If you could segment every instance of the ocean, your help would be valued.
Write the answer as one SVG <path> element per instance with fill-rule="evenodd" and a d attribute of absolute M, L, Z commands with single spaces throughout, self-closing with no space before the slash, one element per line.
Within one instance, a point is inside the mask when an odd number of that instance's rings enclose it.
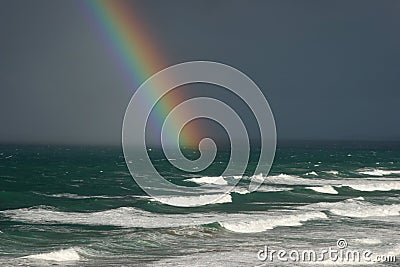
<path fill-rule="evenodd" d="M 216 204 L 184 208 L 165 205 L 149 197 L 138 187 L 128 171 L 121 148 L 114 147 L 66 146 L 38 146 L 0 145 L 0 266 L 231 266 L 339 266 L 346 265 L 400 266 L 400 143 L 306 143 L 294 142 L 278 146 L 274 163 L 268 177 L 254 177 L 265 181 L 255 193 L 247 190 L 252 173 L 242 178 L 232 192 Z M 171 181 L 181 185 L 194 186 L 205 184 L 221 186 L 229 184 L 239 178 L 219 176 L 229 153 L 223 151 L 218 154 L 218 159 L 209 169 L 197 174 L 177 172 L 159 150 L 152 150 L 152 157 L 157 168 Z M 306 250 L 316 251 L 317 256 L 326 255 L 320 260 L 302 259 L 300 255 Z M 344 258 L 339 254 L 350 250 L 362 253 L 361 259 Z M 323 248 L 339 251 L 332 257 L 322 253 Z M 284 251 L 280 255 L 268 254 L 271 250 Z M 188 203 L 195 203 L 196 199 L 187 199 Z M 250 161 L 257 161 L 256 155 Z"/>

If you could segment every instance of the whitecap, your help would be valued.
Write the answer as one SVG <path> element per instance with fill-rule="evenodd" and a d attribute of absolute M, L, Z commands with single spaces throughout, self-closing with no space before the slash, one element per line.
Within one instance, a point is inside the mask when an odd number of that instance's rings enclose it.
<path fill-rule="evenodd" d="M 328 185 L 323 185 L 325 186 L 311 187 L 307 187 L 305 188 L 310 189 L 316 192 L 328 194 L 338 194 L 338 193 L 332 186 Z"/>
<path fill-rule="evenodd" d="M 285 187 L 269 186 L 263 186 L 259 187 L 256 191 L 257 192 L 275 192 L 290 191 L 294 189 L 290 187 Z"/>
<path fill-rule="evenodd" d="M 124 207 L 96 212 L 67 212 L 57 211 L 50 207 L 37 207 L 35 208 L 26 208 L 11 210 L 0 211 L 0 213 L 15 221 L 18 221 L 41 224 L 67 224 L 90 225 L 102 225 L 124 227 L 153 228 L 161 228 L 185 226 L 199 225 L 213 223 L 225 217 L 217 214 L 207 214 L 203 213 L 193 214 L 167 214 L 153 213 L 130 207 Z"/>
<path fill-rule="evenodd" d="M 124 227 L 153 228 L 172 228 L 186 226 L 199 226 L 214 223 L 218 223 L 223 227 L 229 230 L 239 232 L 259 232 L 271 229 L 280 226 L 300 226 L 302 222 L 317 219 L 327 219 L 327 217 L 323 212 L 309 211 L 289 211 L 285 210 L 281 211 L 242 213 L 200 213 L 178 214 L 169 214 L 153 213 L 130 207 L 120 207 L 122 208 L 108 210 L 99 212 L 62 212 L 47 208 L 36 208 L 1 211 L 0 213 L 10 218 L 15 221 L 43 224 L 66 224 L 89 225 L 104 225 Z"/>
<path fill-rule="evenodd" d="M 78 199 L 92 199 L 96 198 L 103 199 L 108 199 L 123 198 L 123 196 L 112 196 L 98 195 L 88 196 L 80 195 L 69 193 L 51 194 L 45 194 L 34 192 L 36 194 L 42 195 L 50 197 L 59 198 Z"/>
<path fill-rule="evenodd" d="M 332 170 L 328 171 L 324 171 L 324 172 L 329 174 L 338 175 L 339 173 L 340 172 L 335 170 Z"/>
<path fill-rule="evenodd" d="M 215 204 L 228 203 L 232 202 L 232 199 L 230 194 L 218 194 L 220 195 L 212 194 L 206 194 L 208 195 L 191 196 L 187 196 L 159 197 L 155 200 L 171 205 L 182 207 L 192 207 L 197 206 L 202 203 Z"/>
<path fill-rule="evenodd" d="M 327 186 L 331 186 L 340 187 L 345 186 L 350 187 L 355 190 L 362 191 L 383 191 L 400 190 L 400 178 L 351 178 L 339 180 L 319 179 L 303 178 L 296 176 L 284 174 L 279 174 L 281 175 L 262 177 L 256 176 L 255 175 L 253 179 L 261 180 L 266 184 L 294 185 L 312 186 L 313 190 L 317 187 L 324 187 L 320 190 L 328 190 Z M 333 193 L 333 189 L 329 189 Z"/>
<path fill-rule="evenodd" d="M 361 239 L 355 239 L 353 240 L 355 243 L 371 245 L 381 244 L 383 242 L 379 239 L 369 238 L 363 238 Z"/>
<path fill-rule="evenodd" d="M 322 183 L 325 183 L 325 181 L 318 179 L 310 179 L 302 178 L 297 176 L 284 174 L 280 174 L 280 175 L 264 177 L 263 179 L 264 183 L 271 184 L 300 185 L 318 185 Z"/>
<path fill-rule="evenodd" d="M 327 219 L 328 218 L 325 213 L 319 212 L 305 212 L 307 213 L 286 214 L 278 215 L 280 214 L 267 216 L 263 218 L 258 218 L 236 221 L 224 221 L 218 223 L 227 230 L 239 233 L 255 233 L 273 229 L 280 226 L 301 226 L 303 222 L 311 220 Z"/>
<path fill-rule="evenodd" d="M 371 176 L 382 176 L 396 174 L 400 174 L 400 170 L 391 170 L 373 169 L 362 169 L 364 170 L 359 170 L 358 173 Z"/>
<path fill-rule="evenodd" d="M 396 204 L 388 205 L 379 205 L 371 203 L 366 201 L 362 198 L 353 198 L 338 202 L 323 202 L 311 204 L 298 208 L 303 209 L 317 211 L 328 211 L 336 215 L 347 217 L 359 218 L 378 217 L 383 217 L 400 216 L 400 205 Z"/>
<path fill-rule="evenodd" d="M 347 186 L 353 188 L 354 190 L 371 192 L 374 191 L 383 191 L 400 190 L 400 180 L 393 180 L 395 179 L 389 180 L 371 180 L 351 179 L 353 180 L 348 180 L 344 182 L 343 181 L 343 186 Z"/>
<path fill-rule="evenodd" d="M 232 191 L 232 192 L 243 195 L 245 194 L 249 194 L 251 192 L 245 188 L 235 187 Z"/>
<path fill-rule="evenodd" d="M 56 251 L 45 253 L 35 254 L 23 257 L 22 258 L 37 260 L 53 261 L 57 262 L 78 261 L 82 258 L 80 256 L 78 253 L 76 248 L 70 248 L 68 249 L 63 249 Z"/>
<path fill-rule="evenodd" d="M 205 184 L 222 185 L 228 185 L 228 183 L 222 176 L 210 177 L 204 176 L 206 177 L 196 178 L 192 178 L 184 180 L 187 181 L 193 182 L 199 184 Z"/>

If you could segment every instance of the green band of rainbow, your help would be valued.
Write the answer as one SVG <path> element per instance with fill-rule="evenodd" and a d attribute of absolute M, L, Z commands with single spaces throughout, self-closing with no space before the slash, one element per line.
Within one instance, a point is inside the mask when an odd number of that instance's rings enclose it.
<path fill-rule="evenodd" d="M 132 4 L 132 2 L 121 0 L 89 0 L 84 2 L 87 12 L 92 16 L 98 30 L 106 39 L 107 46 L 114 56 L 120 69 L 125 75 L 130 82 L 132 88 L 137 88 L 143 82 L 153 74 L 165 66 L 163 58 L 156 47 L 157 42 L 151 38 L 150 33 L 147 29 L 145 24 L 138 11 Z M 176 96 L 175 99 L 168 99 L 160 101 L 154 111 L 156 115 L 156 122 L 152 121 L 149 123 L 154 124 L 161 125 L 169 111 L 179 102 L 180 96 Z M 191 141 L 199 133 L 199 129 L 188 130 L 187 134 L 181 136 L 181 144 L 187 146 L 192 146 Z M 147 93 L 145 101 L 149 101 L 149 103 L 155 103 L 157 94 L 157 87 Z M 171 142 L 176 137 L 170 136 Z M 175 126 L 180 128 L 180 125 Z"/>

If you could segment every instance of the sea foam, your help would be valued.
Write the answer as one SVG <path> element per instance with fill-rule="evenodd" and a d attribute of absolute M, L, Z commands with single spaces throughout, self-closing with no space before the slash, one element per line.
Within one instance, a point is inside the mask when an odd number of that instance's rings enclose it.
<path fill-rule="evenodd" d="M 371 203 L 366 201 L 362 198 L 353 198 L 338 202 L 323 202 L 312 204 L 307 205 L 299 208 L 302 209 L 317 211 L 328 211 L 336 215 L 347 217 L 360 218 L 377 217 L 381 217 L 400 216 L 400 205 L 396 204 L 388 205 L 379 205 Z"/>
<path fill-rule="evenodd" d="M 366 169 L 364 170 L 360 170 L 358 173 L 367 175 L 372 176 L 382 176 L 396 174 L 400 174 L 400 170 L 391 170 L 373 169 Z"/>
<path fill-rule="evenodd" d="M 328 218 L 325 213 L 319 212 L 308 212 L 304 213 L 275 215 L 266 216 L 263 218 L 258 218 L 236 221 L 226 221 L 218 222 L 221 226 L 230 231 L 241 233 L 255 233 L 273 229 L 280 226 L 301 226 L 303 222 L 311 220 L 324 219 Z"/>
<path fill-rule="evenodd" d="M 339 173 L 340 172 L 335 170 L 332 170 L 328 171 L 323 171 L 326 173 L 334 175 L 338 175 Z"/>
<path fill-rule="evenodd" d="M 246 233 L 260 232 L 280 226 L 300 226 L 302 222 L 315 219 L 328 219 L 324 213 L 316 211 L 285 211 L 263 212 L 241 213 L 228 214 L 224 213 L 202 213 L 180 214 L 171 214 L 153 213 L 134 208 L 126 207 L 98 212 L 62 212 L 47 208 L 37 208 L 10 210 L 0 212 L 13 220 L 41 224 L 67 224 L 90 225 L 106 225 L 124 227 L 153 228 L 169 228 L 189 226 L 198 226 L 215 223 L 219 223 L 223 227 L 231 231 Z"/>
<path fill-rule="evenodd" d="M 27 222 L 41 224 L 67 224 L 90 225 L 105 225 L 122 227 L 147 228 L 160 228 L 186 226 L 206 224 L 215 222 L 221 218 L 222 216 L 202 214 L 201 213 L 188 215 L 184 214 L 167 214 L 153 213 L 130 207 L 120 207 L 120 208 L 97 212 L 67 212 L 57 211 L 50 207 L 47 208 L 40 207 L 36 208 L 26 208 L 2 211 L 0 213 L 16 221 Z"/>
<path fill-rule="evenodd" d="M 173 205 L 183 207 L 192 207 L 197 206 L 201 203 L 218 204 L 224 203 L 228 203 L 232 202 L 232 198 L 230 194 L 221 194 L 217 195 L 213 194 L 206 194 L 208 195 L 190 196 L 185 196 L 163 197 L 159 197 L 157 200 L 164 203 L 168 203 L 169 205 Z"/>
<path fill-rule="evenodd" d="M 370 192 L 375 191 L 383 191 L 400 190 L 400 180 L 396 179 L 396 180 L 392 179 L 384 180 L 369 180 L 355 179 L 351 179 L 353 180 L 348 180 L 344 182 L 343 183 L 344 186 L 347 186 L 359 191 L 366 191 Z"/>
<path fill-rule="evenodd" d="M 79 249 L 75 248 L 70 248 L 68 249 L 63 249 L 56 251 L 45 253 L 35 254 L 23 257 L 21 257 L 27 259 L 40 260 L 51 261 L 60 262 L 75 261 L 79 261 L 81 258 L 77 250 Z"/>
<path fill-rule="evenodd" d="M 302 178 L 297 176 L 284 174 L 280 174 L 280 175 L 264 177 L 263 179 L 264 183 L 269 184 L 275 184 L 296 185 L 320 185 L 320 184 L 325 182 L 324 180 L 318 179 L 310 179 Z"/>
<path fill-rule="evenodd" d="M 284 174 L 273 176 L 263 177 L 264 184 L 277 185 L 291 185 L 308 186 L 307 188 L 321 193 L 334 194 L 339 193 L 331 186 L 340 187 L 346 186 L 358 191 L 383 191 L 400 190 L 400 178 L 348 178 L 340 180 L 336 179 L 317 179 L 303 178 L 296 176 Z"/>
<path fill-rule="evenodd" d="M 210 177 L 192 178 L 184 180 L 187 181 L 193 182 L 199 184 L 205 184 L 222 185 L 228 185 L 228 182 L 221 176 L 217 176 L 215 177 Z"/>
<path fill-rule="evenodd" d="M 367 238 L 363 238 L 361 239 L 354 239 L 353 241 L 357 243 L 371 245 L 381 244 L 383 242 L 379 239 Z"/>
<path fill-rule="evenodd" d="M 328 185 L 323 185 L 325 186 L 313 187 L 307 187 L 305 188 L 310 189 L 316 192 L 328 194 L 338 194 L 338 193 L 332 186 Z"/>

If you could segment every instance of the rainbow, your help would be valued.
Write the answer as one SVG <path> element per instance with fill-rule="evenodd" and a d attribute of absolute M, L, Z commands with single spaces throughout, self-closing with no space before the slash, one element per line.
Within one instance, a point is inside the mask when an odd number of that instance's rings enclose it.
<path fill-rule="evenodd" d="M 94 23 L 95 28 L 99 33 L 103 37 L 109 51 L 116 60 L 117 66 L 127 80 L 129 81 L 131 88 L 137 88 L 147 79 L 152 75 L 166 66 L 165 61 L 160 53 L 161 50 L 156 47 L 157 41 L 153 39 L 138 11 L 129 1 L 113 0 L 91 0 L 87 1 L 83 1 L 86 12 Z M 169 111 L 178 103 L 183 95 L 170 98 L 164 97 L 157 106 L 155 112 L 157 122 L 149 122 L 161 125 Z M 181 144 L 185 146 L 192 146 L 199 129 L 189 129 L 185 134 L 181 135 Z M 152 101 L 148 103 L 156 102 L 157 88 L 153 88 L 154 91 L 149 91 L 145 101 Z"/>

